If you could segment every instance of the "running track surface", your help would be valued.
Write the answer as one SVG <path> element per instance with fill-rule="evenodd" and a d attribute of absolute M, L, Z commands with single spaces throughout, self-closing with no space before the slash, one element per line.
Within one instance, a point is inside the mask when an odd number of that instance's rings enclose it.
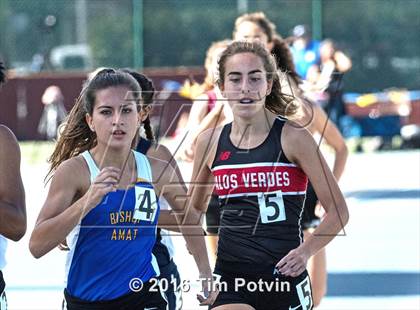
<path fill-rule="evenodd" d="M 329 292 L 319 309 L 399 309 L 420 309 L 420 151 L 405 151 L 362 154 L 352 154 L 340 185 L 346 197 L 350 212 L 350 221 L 345 230 L 327 247 L 329 280 Z M 22 169 L 27 197 L 28 221 L 28 232 L 21 242 L 15 244 L 10 241 L 7 254 L 8 266 L 4 269 L 9 305 L 9 309 L 59 309 L 61 304 L 63 284 L 65 255 L 57 249 L 37 261 L 28 252 L 28 240 L 47 191 L 42 184 L 48 165 L 31 165 L 23 158 Z M 177 252 L 175 258 L 183 278 L 195 283 L 197 273 L 193 258 L 185 251 L 185 243 L 182 237 L 174 237 Z M 199 289 L 194 284 L 190 293 L 184 295 L 184 309 L 199 309 L 194 293 Z M 189 173 L 192 167 L 187 164 L 181 164 L 181 171 Z"/>

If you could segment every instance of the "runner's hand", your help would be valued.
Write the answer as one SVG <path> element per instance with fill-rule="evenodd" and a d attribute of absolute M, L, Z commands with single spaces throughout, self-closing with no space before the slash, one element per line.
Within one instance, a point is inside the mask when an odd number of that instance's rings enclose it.
<path fill-rule="evenodd" d="M 200 303 L 200 306 L 208 305 L 212 305 L 216 299 L 219 292 L 217 288 L 215 286 L 212 275 L 211 275 L 207 277 L 199 277 L 201 278 L 202 288 L 203 295 L 199 294 L 197 294 L 197 298 Z M 216 288 L 216 290 L 212 289 Z"/>
<path fill-rule="evenodd" d="M 104 196 L 110 192 L 115 191 L 119 182 L 120 173 L 120 169 L 113 167 L 104 167 L 100 172 L 94 181 L 85 195 L 88 200 L 88 205 L 90 209 L 92 209 L 99 204 L 102 200 Z"/>
<path fill-rule="evenodd" d="M 200 303 L 200 306 L 208 305 L 212 305 L 215 301 L 218 295 L 219 291 L 217 290 L 215 291 L 213 291 L 208 294 L 207 298 L 199 294 L 197 294 L 197 298 Z"/>
<path fill-rule="evenodd" d="M 70 249 L 67 244 L 67 242 L 68 241 L 64 240 L 58 245 L 58 248 L 62 251 L 69 251 Z"/>
<path fill-rule="evenodd" d="M 283 275 L 286 276 L 297 277 L 306 270 L 307 262 L 309 258 L 309 255 L 299 247 L 293 250 L 292 250 L 284 257 L 280 260 L 276 266 L 277 270 Z"/>

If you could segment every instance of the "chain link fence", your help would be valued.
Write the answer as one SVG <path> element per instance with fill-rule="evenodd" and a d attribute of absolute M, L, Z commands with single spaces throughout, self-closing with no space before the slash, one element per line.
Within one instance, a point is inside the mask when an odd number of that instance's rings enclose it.
<path fill-rule="evenodd" d="M 260 1 L 246 0 L 74 0 L 0 0 L 0 57 L 18 73 L 36 72 L 44 70 L 53 71 L 89 69 L 100 66 L 125 67 L 154 67 L 199 66 L 203 64 L 206 49 L 214 41 L 231 37 L 235 18 L 244 12 L 263 11 L 276 24 L 278 32 L 284 37 L 289 36 L 291 29 L 297 24 L 313 25 L 314 5 L 321 5 L 318 17 L 323 38 L 331 38 L 353 59 L 353 69 L 346 77 L 346 90 L 361 92 L 375 91 L 390 87 L 417 89 L 420 84 L 420 42 L 416 29 L 420 29 L 420 0 L 414 0 L 264 0 Z"/>

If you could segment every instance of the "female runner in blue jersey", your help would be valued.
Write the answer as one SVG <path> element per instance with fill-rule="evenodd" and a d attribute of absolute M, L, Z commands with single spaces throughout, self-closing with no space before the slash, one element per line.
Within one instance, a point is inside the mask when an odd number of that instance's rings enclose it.
<path fill-rule="evenodd" d="M 305 129 L 291 121 L 298 107 L 295 101 L 283 95 L 279 81 L 275 60 L 261 44 L 246 42 L 234 42 L 223 52 L 219 61 L 219 87 L 233 110 L 234 121 L 215 131 L 206 131 L 198 138 L 192 180 L 190 190 L 193 213 L 189 213 L 190 217 L 200 217 L 207 205 L 202 199 L 209 196 L 210 187 L 202 184 L 215 184 L 222 209 L 215 274 L 220 275 L 220 291 L 212 308 L 219 310 L 313 309 L 310 283 L 306 269 L 307 260 L 332 240 L 348 221 L 348 210 L 344 199 L 335 179 L 310 133 Z M 326 216 L 313 234 L 303 241 L 300 223 L 308 177 L 326 211 Z M 279 282 L 288 284 L 279 289 Z"/>
<path fill-rule="evenodd" d="M 69 248 L 66 269 L 65 308 L 70 309 L 166 309 L 166 303 L 155 280 L 159 272 L 152 250 L 156 236 L 156 227 L 160 210 L 156 198 L 162 194 L 174 209 L 183 209 L 175 197 L 184 195 L 175 189 L 163 190 L 174 172 L 171 166 L 155 162 L 151 165 L 145 156 L 132 150 L 136 145 L 140 121 L 138 112 L 141 89 L 135 79 L 127 73 L 110 69 L 103 69 L 87 82 L 69 116 L 52 155 L 50 172 L 54 172 L 48 195 L 37 221 L 30 240 L 30 251 L 36 257 L 43 256 L 65 239 Z M 184 236 L 195 258 L 202 277 L 210 277 L 210 269 L 202 232 L 189 230 L 197 236 Z M 203 304 L 212 303 L 214 296 L 212 292 L 206 300 L 201 299 Z M 153 175 L 162 175 L 156 183 L 152 183 Z"/>

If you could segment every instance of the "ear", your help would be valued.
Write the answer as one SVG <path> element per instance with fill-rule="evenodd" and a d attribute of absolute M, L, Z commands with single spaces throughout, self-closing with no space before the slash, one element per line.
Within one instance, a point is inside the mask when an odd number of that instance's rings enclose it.
<path fill-rule="evenodd" d="M 152 107 L 149 105 L 141 109 L 141 111 L 139 113 L 140 122 L 144 122 L 149 115 L 150 112 Z"/>
<path fill-rule="evenodd" d="M 274 41 L 270 41 L 272 42 L 267 43 L 267 48 L 270 53 L 274 47 Z"/>
<path fill-rule="evenodd" d="M 273 81 L 268 81 L 267 86 L 266 96 L 269 96 L 271 93 L 273 85 Z"/>
<path fill-rule="evenodd" d="M 87 123 L 91 131 L 94 132 L 95 130 L 93 123 L 93 119 L 91 115 L 88 113 L 86 113 L 85 116 L 86 123 Z"/>
<path fill-rule="evenodd" d="M 224 90 L 224 85 L 222 84 L 217 84 L 217 86 L 216 86 L 219 90 L 221 95 L 225 98 L 226 98 Z"/>

